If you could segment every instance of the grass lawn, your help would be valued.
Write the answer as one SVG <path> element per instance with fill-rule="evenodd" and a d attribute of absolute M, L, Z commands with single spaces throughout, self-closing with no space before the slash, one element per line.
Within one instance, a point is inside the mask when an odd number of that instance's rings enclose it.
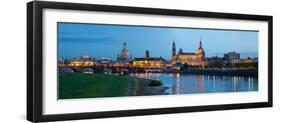
<path fill-rule="evenodd" d="M 83 98 L 87 98 L 104 97 L 108 97 L 125 96 L 124 94 L 126 93 L 129 83 L 134 79 L 127 76 L 115 75 L 94 74 L 73 73 L 69 74 L 65 74 L 59 76 L 59 99 L 64 99 Z"/>

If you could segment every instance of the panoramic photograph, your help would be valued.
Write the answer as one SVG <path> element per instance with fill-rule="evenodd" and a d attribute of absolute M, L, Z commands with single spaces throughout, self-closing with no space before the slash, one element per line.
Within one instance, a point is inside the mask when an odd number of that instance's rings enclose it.
<path fill-rule="evenodd" d="M 171 27 L 159 27 L 147 26 L 125 25 L 94 24 L 84 23 L 70 23 L 58 22 L 57 28 L 58 50 L 58 94 L 58 99 L 104 98 L 109 97 L 117 97 L 140 96 L 191 94 L 229 93 L 246 92 L 258 92 L 258 31 L 240 30 L 214 29 Z"/>

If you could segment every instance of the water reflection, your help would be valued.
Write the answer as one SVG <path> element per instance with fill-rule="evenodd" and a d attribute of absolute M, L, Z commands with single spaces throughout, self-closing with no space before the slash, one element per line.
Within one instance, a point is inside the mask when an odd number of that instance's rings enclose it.
<path fill-rule="evenodd" d="M 142 78 L 152 79 L 157 80 L 161 80 L 164 85 L 165 86 L 169 88 L 165 91 L 165 94 L 178 94 L 199 93 L 203 93 L 224 92 L 231 92 L 252 91 L 258 91 L 258 79 L 253 77 L 230 76 L 225 76 L 203 75 L 193 75 L 174 73 L 140 73 L 136 74 L 131 74 L 131 76 L 134 76 Z"/>

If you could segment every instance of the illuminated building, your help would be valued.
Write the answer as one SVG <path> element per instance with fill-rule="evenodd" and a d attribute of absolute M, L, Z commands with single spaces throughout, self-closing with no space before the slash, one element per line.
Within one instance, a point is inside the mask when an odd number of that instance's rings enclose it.
<path fill-rule="evenodd" d="M 90 60 L 85 61 L 81 60 L 72 60 L 71 62 L 70 60 L 69 66 L 77 67 L 88 66 L 94 66 L 95 64 L 95 62 Z"/>
<path fill-rule="evenodd" d="M 227 63 L 240 63 L 240 54 L 235 52 L 234 50 L 233 52 L 231 52 L 224 54 L 224 58 Z"/>
<path fill-rule="evenodd" d="M 84 55 L 80 57 L 80 59 L 85 61 L 86 60 L 91 60 L 91 57 L 88 55 Z"/>
<path fill-rule="evenodd" d="M 129 53 L 127 49 L 126 43 L 124 41 L 123 46 L 123 47 L 120 53 L 120 56 L 118 52 L 117 60 L 116 60 L 118 63 L 125 64 L 129 62 L 130 58 L 129 57 Z"/>
<path fill-rule="evenodd" d="M 212 56 L 214 57 L 206 58 L 209 64 L 212 63 L 224 63 L 224 58 L 216 56 Z"/>
<path fill-rule="evenodd" d="M 96 65 L 95 61 L 91 57 L 87 55 L 84 55 L 79 58 L 81 59 L 73 59 L 69 61 L 68 65 L 70 66 L 77 67 L 81 67 L 92 66 Z"/>
<path fill-rule="evenodd" d="M 241 62 L 244 63 L 258 63 L 258 59 L 253 59 L 249 57 L 245 59 L 241 59 Z"/>
<path fill-rule="evenodd" d="M 65 66 L 66 63 L 65 62 L 66 60 L 62 58 L 59 58 L 58 61 L 59 66 Z"/>
<path fill-rule="evenodd" d="M 198 59 L 202 61 L 204 60 L 205 56 L 205 51 L 203 50 L 202 43 L 201 39 L 200 38 L 200 42 L 197 54 L 198 55 Z"/>
<path fill-rule="evenodd" d="M 173 42 L 172 47 L 172 64 L 181 63 L 181 64 L 185 64 L 193 66 L 205 67 L 207 64 L 207 60 L 205 58 L 205 52 L 202 46 L 202 42 L 200 38 L 200 40 L 199 47 L 197 53 L 189 52 L 183 52 L 182 48 L 180 48 L 178 54 L 175 54 L 176 48 L 175 42 Z"/>
<path fill-rule="evenodd" d="M 148 49 L 145 53 L 145 57 L 141 58 L 136 58 L 133 60 L 132 61 L 133 68 L 134 67 L 149 68 L 155 69 L 153 68 L 159 68 L 163 67 L 165 60 L 161 57 L 150 57 L 150 55 Z"/>
<path fill-rule="evenodd" d="M 101 58 L 97 61 L 99 66 L 108 67 L 106 66 L 111 66 L 113 63 L 113 61 L 109 58 Z"/>

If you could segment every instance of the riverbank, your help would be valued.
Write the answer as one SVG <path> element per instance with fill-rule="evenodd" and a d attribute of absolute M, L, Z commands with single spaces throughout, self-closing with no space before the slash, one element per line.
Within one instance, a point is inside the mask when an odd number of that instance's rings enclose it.
<path fill-rule="evenodd" d="M 244 76 L 248 77 L 246 76 L 253 77 L 258 77 L 258 70 L 256 69 L 250 69 L 252 70 L 247 69 L 243 70 L 244 69 L 209 69 L 203 68 L 205 69 L 193 69 L 183 70 L 179 72 L 182 74 L 193 74 L 210 75 L 227 76 Z"/>
<path fill-rule="evenodd" d="M 133 88 L 129 90 L 133 90 L 134 96 L 138 96 L 155 95 L 163 95 L 165 90 L 165 88 L 162 82 L 160 81 L 159 80 L 159 85 L 154 85 L 150 83 L 155 83 L 152 81 L 156 81 L 154 80 L 142 78 L 133 77 L 134 79 L 133 83 L 130 88 Z"/>
<path fill-rule="evenodd" d="M 117 75 L 99 74 L 101 73 L 96 74 L 74 73 L 70 73 L 68 74 L 64 74 L 59 76 L 59 89 L 58 98 L 61 99 L 71 99 L 86 98 L 109 97 L 135 96 L 152 95 L 162 95 L 164 91 L 164 88 L 162 83 L 161 82 L 161 86 L 151 86 L 150 84 L 153 80 L 141 78 L 126 76 L 128 75 Z"/>

